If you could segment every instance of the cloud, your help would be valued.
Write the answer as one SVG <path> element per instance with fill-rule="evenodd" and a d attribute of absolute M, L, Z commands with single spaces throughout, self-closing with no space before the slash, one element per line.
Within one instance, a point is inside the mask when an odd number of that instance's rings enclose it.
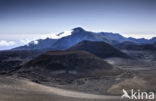
<path fill-rule="evenodd" d="M 60 39 L 60 38 L 68 36 L 72 34 L 73 30 L 68 30 L 61 33 L 53 34 L 49 33 L 51 34 L 45 34 L 40 37 L 40 39 L 44 39 L 48 38 L 55 39 Z"/>
<path fill-rule="evenodd" d="M 64 33 L 56 34 L 52 34 L 51 37 L 53 39 L 60 39 L 60 38 L 68 36 L 72 34 L 73 30 L 70 30 L 66 31 L 62 32 Z"/>
<path fill-rule="evenodd" d="M 7 47 L 16 45 L 17 44 L 13 41 L 0 40 L 0 46 L 6 46 Z"/>
<path fill-rule="evenodd" d="M 34 44 L 38 44 L 38 41 L 36 40 L 32 42 L 34 42 Z"/>
<path fill-rule="evenodd" d="M 40 38 L 41 39 L 51 38 L 51 34 L 44 34 L 46 35 L 41 35 Z"/>
<path fill-rule="evenodd" d="M 20 43 L 23 44 L 27 44 L 31 42 L 33 40 L 27 39 L 24 39 L 20 40 Z"/>

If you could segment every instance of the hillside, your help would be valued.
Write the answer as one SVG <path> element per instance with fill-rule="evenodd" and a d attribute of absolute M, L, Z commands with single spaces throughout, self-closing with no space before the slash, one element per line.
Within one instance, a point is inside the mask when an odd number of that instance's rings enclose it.
<path fill-rule="evenodd" d="M 130 50 L 143 51 L 155 51 L 156 50 L 156 46 L 155 43 L 151 44 L 139 44 L 131 42 L 124 42 L 119 44 L 118 45 L 117 43 L 116 48 L 121 49 Z"/>
<path fill-rule="evenodd" d="M 3 74 L 8 73 L 17 69 L 21 65 L 27 61 L 43 53 L 43 51 L 35 50 L 8 50 L 6 51 L 0 51 L 0 74 Z"/>
<path fill-rule="evenodd" d="M 78 78 L 87 77 L 94 76 L 92 77 L 107 76 L 112 76 L 117 74 L 121 72 L 120 71 L 115 69 L 111 65 L 99 58 L 85 51 L 49 51 L 39 56 L 24 64 L 20 69 L 17 74 L 21 76 L 28 78 L 32 79 L 31 78 L 39 80 L 51 80 L 51 83 L 54 79 L 54 82 L 63 82 L 67 80 L 67 81 L 74 80 Z M 57 79 L 60 79 L 60 81 L 55 80 Z"/>
<path fill-rule="evenodd" d="M 129 56 L 122 52 L 121 52 L 110 45 L 104 42 L 90 41 L 83 41 L 75 45 L 68 49 L 71 50 L 82 50 L 87 51 L 97 56 L 102 58 L 115 57 L 129 58 Z"/>

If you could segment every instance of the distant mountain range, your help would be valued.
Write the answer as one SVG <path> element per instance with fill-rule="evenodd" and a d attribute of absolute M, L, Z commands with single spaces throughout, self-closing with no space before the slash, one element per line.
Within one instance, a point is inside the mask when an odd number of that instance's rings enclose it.
<path fill-rule="evenodd" d="M 94 41 L 102 41 L 108 43 L 112 45 L 117 44 L 124 42 L 128 42 L 127 41 L 139 44 L 150 44 L 156 42 L 156 37 L 153 38 L 148 40 L 149 39 L 142 38 L 138 39 L 130 37 L 131 38 L 127 38 L 119 34 L 115 33 L 103 32 L 99 32 L 99 33 L 87 31 L 80 27 L 76 27 L 78 28 L 75 28 L 70 31 L 64 32 L 57 34 L 56 34 L 52 36 L 54 37 L 45 39 L 41 39 L 34 41 L 30 42 L 28 45 L 22 46 L 13 49 L 16 50 L 34 50 L 38 49 L 45 50 L 43 49 L 50 50 L 63 50 L 67 49 L 76 44 L 80 42 L 85 40 Z"/>

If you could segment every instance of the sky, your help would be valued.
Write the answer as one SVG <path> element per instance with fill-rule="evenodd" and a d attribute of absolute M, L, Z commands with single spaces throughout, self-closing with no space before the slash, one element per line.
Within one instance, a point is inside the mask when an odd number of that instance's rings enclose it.
<path fill-rule="evenodd" d="M 5 49 L 10 48 L 28 43 L 32 40 L 36 40 L 36 39 L 48 36 L 51 34 L 59 33 L 68 30 L 72 29 L 76 27 L 81 27 L 87 30 L 97 32 L 110 32 L 119 33 L 124 36 L 129 37 L 142 38 L 142 37 L 146 38 L 150 38 L 156 36 L 156 0 L 0 0 L 0 49 Z"/>

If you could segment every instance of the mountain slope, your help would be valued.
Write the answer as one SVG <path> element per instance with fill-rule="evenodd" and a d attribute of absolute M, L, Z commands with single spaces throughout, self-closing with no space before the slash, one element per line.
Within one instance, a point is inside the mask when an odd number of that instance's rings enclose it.
<path fill-rule="evenodd" d="M 22 46 L 14 48 L 12 49 L 15 50 L 38 50 L 43 49 L 41 50 L 45 49 L 52 48 L 54 47 L 50 47 L 58 40 L 56 39 L 47 38 L 45 39 L 41 39 L 34 41 L 31 42 L 27 45 Z"/>
<path fill-rule="evenodd" d="M 99 42 L 95 41 L 83 41 L 75 45 L 68 49 L 71 50 L 82 50 L 87 51 L 97 56 L 102 58 L 113 57 L 120 57 L 126 58 L 130 57 L 128 56 L 124 53 L 121 52 L 110 45 L 104 42 L 100 42 L 99 40 Z"/>
<path fill-rule="evenodd" d="M 119 44 L 118 45 L 117 43 L 116 48 L 121 49 L 130 50 L 134 50 L 147 51 L 155 51 L 156 49 L 156 47 L 155 43 L 151 44 L 139 44 L 131 42 L 124 42 Z"/>
<path fill-rule="evenodd" d="M 105 62 L 99 58 L 87 52 L 83 51 L 49 51 L 38 57 L 32 60 L 25 64 L 22 68 L 22 70 L 27 69 L 25 70 L 37 69 L 37 68 L 40 69 L 44 67 L 45 70 L 57 71 L 58 70 L 66 70 L 65 72 L 74 70 L 78 72 L 78 71 L 83 72 L 85 72 L 89 70 L 96 69 L 112 69 L 112 66 Z M 94 62 L 94 63 L 91 62 L 95 61 Z M 36 68 L 34 68 L 35 66 Z"/>
<path fill-rule="evenodd" d="M 110 76 L 116 75 L 121 72 L 121 71 L 114 68 L 109 64 L 101 59 L 85 51 L 49 51 L 51 52 L 47 52 L 34 59 L 33 59 L 22 66 L 17 73 L 19 75 L 23 77 L 36 79 L 40 81 L 49 79 L 48 80 L 59 83 L 60 82 L 64 82 L 77 79 L 78 78 L 87 77 L 94 76 L 92 77 L 105 76 Z M 59 81 L 56 80 L 60 79 L 59 80 Z"/>
<path fill-rule="evenodd" d="M 73 91 L 69 90 L 62 89 L 54 87 L 51 87 L 40 84 L 35 83 L 30 81 L 26 79 L 16 78 L 11 77 L 7 77 L 1 76 L 0 79 L 0 101 L 111 101 L 115 100 L 116 101 L 120 101 L 120 96 L 98 95 L 86 93 Z"/>
<path fill-rule="evenodd" d="M 35 50 L 9 50 L 5 51 L 0 51 L 0 74 L 5 74 L 15 70 L 21 65 L 27 61 L 43 53 L 43 51 Z"/>

